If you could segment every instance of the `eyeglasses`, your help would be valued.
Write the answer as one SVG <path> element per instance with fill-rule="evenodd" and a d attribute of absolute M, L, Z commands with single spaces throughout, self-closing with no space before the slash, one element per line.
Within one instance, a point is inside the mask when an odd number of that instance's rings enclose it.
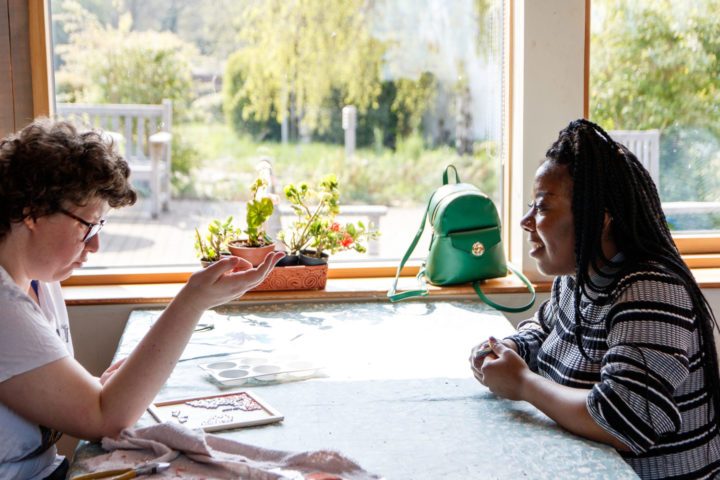
<path fill-rule="evenodd" d="M 87 232 L 82 241 L 86 243 L 91 239 L 96 235 L 97 235 L 104 225 L 106 220 L 102 219 L 97 223 L 91 223 L 68 211 L 64 209 L 60 209 L 60 213 L 62 213 L 67 216 L 76 220 L 88 228 Z"/>

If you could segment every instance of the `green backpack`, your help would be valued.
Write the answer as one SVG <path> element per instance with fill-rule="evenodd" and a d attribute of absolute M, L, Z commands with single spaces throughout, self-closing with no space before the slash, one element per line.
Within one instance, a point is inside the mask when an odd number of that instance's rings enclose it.
<path fill-rule="evenodd" d="M 395 301 L 429 294 L 422 278 L 426 278 L 432 285 L 448 285 L 471 282 L 476 292 L 484 302 L 500 310 L 511 312 L 522 312 L 534 305 L 535 295 L 533 287 L 524 275 L 507 264 L 502 241 L 500 219 L 495 206 L 490 198 L 473 185 L 460 182 L 456 168 L 450 164 L 443 173 L 443 186 L 436 190 L 430 198 L 419 230 L 400 264 L 392 288 L 387 292 L 390 300 Z M 532 294 L 531 302 L 521 307 L 507 307 L 489 300 L 480 289 L 478 280 L 507 276 L 508 268 L 520 278 Z M 423 232 L 427 218 L 432 228 L 432 236 L 427 258 L 417 277 L 422 283 L 422 289 L 396 293 L 398 279 L 401 271 L 417 244 Z M 451 168 L 457 183 L 448 183 L 448 173 Z"/>

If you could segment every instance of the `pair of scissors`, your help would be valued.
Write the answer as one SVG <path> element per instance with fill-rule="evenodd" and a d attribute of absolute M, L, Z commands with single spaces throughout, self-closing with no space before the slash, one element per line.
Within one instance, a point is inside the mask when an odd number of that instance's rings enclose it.
<path fill-rule="evenodd" d="M 150 475 L 158 473 L 168 469 L 170 467 L 170 463 L 162 462 L 153 462 L 138 467 L 104 471 L 98 472 L 72 477 L 70 480 L 89 480 L 110 477 L 114 477 L 113 480 L 125 480 L 134 478 L 143 475 Z"/>

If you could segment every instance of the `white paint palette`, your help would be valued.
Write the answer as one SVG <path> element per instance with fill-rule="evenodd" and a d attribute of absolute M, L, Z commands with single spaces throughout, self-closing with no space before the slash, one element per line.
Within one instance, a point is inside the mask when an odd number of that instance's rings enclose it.
<path fill-rule="evenodd" d="M 320 367 L 310 361 L 291 357 L 283 358 L 259 356 L 244 356 L 228 358 L 199 365 L 210 374 L 215 382 L 223 386 L 235 386 L 249 384 L 257 385 L 262 384 L 287 382 L 307 379 L 316 375 Z"/>

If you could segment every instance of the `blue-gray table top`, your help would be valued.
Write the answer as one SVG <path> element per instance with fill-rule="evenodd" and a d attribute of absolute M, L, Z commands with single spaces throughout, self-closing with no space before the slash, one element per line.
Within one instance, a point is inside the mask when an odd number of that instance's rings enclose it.
<path fill-rule="evenodd" d="M 390 479 L 483 478 L 511 479 L 526 478 L 540 479 L 578 478 L 618 480 L 638 477 L 613 448 L 568 433 L 531 405 L 497 398 L 473 378 L 468 363 L 470 349 L 491 334 L 502 337 L 514 331 L 504 316 L 476 301 L 430 301 L 392 304 L 384 302 L 305 303 L 223 307 L 206 313 L 200 322 L 213 328 L 196 332 L 172 375 L 155 400 L 162 401 L 247 390 L 257 394 L 285 416 L 283 422 L 219 432 L 222 436 L 263 447 L 294 451 L 334 449 L 350 457 L 367 470 Z M 290 356 L 324 366 L 315 377 L 300 381 L 242 385 L 222 389 L 199 365 L 230 358 L 240 353 L 265 357 Z M 135 310 L 129 318 L 115 358 L 125 357 L 142 337 L 161 310 Z M 148 415 L 140 423 L 154 422 Z M 88 455 L 93 446 L 83 446 Z"/>

